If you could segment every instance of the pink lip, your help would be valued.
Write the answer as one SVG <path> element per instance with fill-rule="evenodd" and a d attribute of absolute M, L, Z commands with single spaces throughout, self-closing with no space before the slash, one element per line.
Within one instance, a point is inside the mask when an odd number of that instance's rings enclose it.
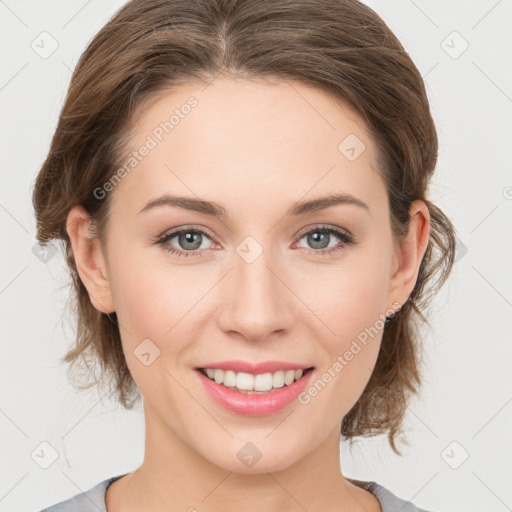
<path fill-rule="evenodd" d="M 314 371 L 314 369 L 305 373 L 301 378 L 290 385 L 286 385 L 274 391 L 260 394 L 248 394 L 229 388 L 210 379 L 199 370 L 195 371 L 208 393 L 223 407 L 232 412 L 249 416 L 265 416 L 273 414 L 284 408 L 292 402 L 302 392 L 309 382 Z M 213 368 L 219 368 L 217 365 Z"/>
<path fill-rule="evenodd" d="M 313 365 L 304 365 L 281 361 L 266 361 L 258 363 L 253 363 L 248 361 L 238 360 L 232 360 L 230 361 L 226 361 L 206 363 L 203 365 L 197 366 L 196 369 L 203 368 L 230 370 L 237 372 L 243 372 L 256 375 L 270 372 L 270 373 L 282 370 L 294 370 L 301 369 L 305 370 Z"/>

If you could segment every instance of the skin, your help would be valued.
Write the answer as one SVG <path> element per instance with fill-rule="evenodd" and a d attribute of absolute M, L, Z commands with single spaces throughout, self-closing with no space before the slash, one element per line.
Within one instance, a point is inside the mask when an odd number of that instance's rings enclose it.
<path fill-rule="evenodd" d="M 189 83 L 162 93 L 141 112 L 129 141 L 132 151 L 141 146 L 154 128 L 193 95 L 199 103 L 111 192 L 112 208 L 106 240 L 90 239 L 86 212 L 79 205 L 69 212 L 67 227 L 78 271 L 94 306 L 101 312 L 116 312 L 120 323 L 123 348 L 130 371 L 144 398 L 146 434 L 144 461 L 139 468 L 113 483 L 106 494 L 107 511 L 210 511 L 381 511 L 375 496 L 348 481 L 340 468 L 339 435 L 342 418 L 358 400 L 374 368 L 382 337 L 382 330 L 306 405 L 296 401 L 278 413 L 264 417 L 246 417 L 225 410 L 208 396 L 192 368 L 206 362 L 241 358 L 253 361 L 283 360 L 315 367 L 312 383 L 351 347 L 358 334 L 407 300 L 414 287 L 429 237 L 430 216 L 422 200 L 412 203 L 409 236 L 401 246 L 392 242 L 386 188 L 376 171 L 377 153 L 363 122 L 347 106 L 304 84 L 284 81 L 272 83 L 219 77 L 209 85 Z M 212 236 L 202 237 L 200 256 L 178 257 L 153 241 L 162 234 L 183 225 L 205 228 Z M 222 219 L 168 205 L 137 214 L 147 203 L 164 192 L 215 201 L 225 208 L 230 218 Z M 370 210 L 345 204 L 297 217 L 284 215 L 295 202 L 335 193 L 350 193 L 366 203 Z M 327 256 L 303 234 L 323 224 L 350 232 L 357 241 Z M 348 134 L 355 134 L 367 147 L 355 161 L 349 161 L 337 148 Z M 250 264 L 235 251 L 247 236 L 254 236 L 264 252 Z M 133 350 L 148 337 L 161 353 L 150 365 L 143 365 Z M 250 469 L 237 458 L 238 450 L 251 441 L 263 455 Z M 169 244 L 183 251 L 192 250 L 175 236 Z M 328 248 L 343 244 L 333 234 Z"/>

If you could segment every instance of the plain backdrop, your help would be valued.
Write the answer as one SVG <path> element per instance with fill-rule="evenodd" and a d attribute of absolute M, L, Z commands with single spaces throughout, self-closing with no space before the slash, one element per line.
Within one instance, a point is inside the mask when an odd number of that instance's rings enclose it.
<path fill-rule="evenodd" d="M 402 458 L 393 454 L 384 437 L 361 441 L 351 449 L 341 446 L 343 472 L 350 477 L 376 480 L 399 496 L 429 510 L 459 512 L 512 510 L 512 447 L 510 441 L 512 409 L 511 363 L 512 347 L 512 171 L 512 105 L 511 36 L 512 4 L 511 0 L 454 1 L 399 0 L 386 2 L 368 1 L 396 33 L 424 77 L 440 140 L 439 161 L 429 195 L 454 221 L 458 238 L 457 260 L 452 276 L 437 298 L 430 315 L 432 329 L 423 332 L 427 355 L 423 393 L 409 405 L 405 422 L 409 447 Z M 143 459 L 144 427 L 141 406 L 127 412 L 110 400 L 102 400 L 95 390 L 78 394 L 67 381 L 65 366 L 58 361 L 73 339 L 73 324 L 63 319 L 69 279 L 60 251 L 45 263 L 35 249 L 35 222 L 31 202 L 32 184 L 47 153 L 72 71 L 86 44 L 123 2 L 108 0 L 0 1 L 0 35 L 1 180 L 0 193 L 1 256 L 0 277 L 1 329 L 0 386 L 0 508 L 2 512 L 36 511 L 88 489 L 104 479 L 136 469 Z"/>

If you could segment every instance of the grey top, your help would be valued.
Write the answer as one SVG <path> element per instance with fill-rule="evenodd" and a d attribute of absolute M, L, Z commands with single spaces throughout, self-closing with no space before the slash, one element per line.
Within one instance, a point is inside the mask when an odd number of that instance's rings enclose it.
<path fill-rule="evenodd" d="M 125 475 L 119 475 L 105 480 L 99 483 L 86 492 L 78 494 L 71 498 L 44 509 L 39 512 L 106 512 L 105 494 L 110 484 Z M 372 481 L 367 482 L 351 479 L 347 479 L 351 482 L 359 486 L 372 493 L 379 501 L 383 512 L 429 512 L 415 506 L 410 502 L 402 499 L 398 497 L 384 487 Z"/>

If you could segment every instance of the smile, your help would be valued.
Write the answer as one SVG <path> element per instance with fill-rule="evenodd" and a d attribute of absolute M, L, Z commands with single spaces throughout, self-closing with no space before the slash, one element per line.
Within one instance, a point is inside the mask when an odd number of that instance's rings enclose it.
<path fill-rule="evenodd" d="M 305 388 L 314 373 L 314 367 L 304 369 L 290 370 L 281 370 L 259 374 L 254 374 L 211 368 L 197 368 L 194 373 L 198 376 L 208 396 L 225 409 L 233 413 L 249 416 L 267 416 L 280 411 L 292 403 Z"/>
<path fill-rule="evenodd" d="M 235 372 L 231 370 L 227 370 L 207 368 L 198 369 L 210 379 L 226 387 L 250 394 L 272 392 L 282 387 L 290 385 L 301 378 L 304 372 L 302 369 L 292 370 L 282 370 L 270 373 L 270 372 L 255 375 L 244 372 Z"/>

